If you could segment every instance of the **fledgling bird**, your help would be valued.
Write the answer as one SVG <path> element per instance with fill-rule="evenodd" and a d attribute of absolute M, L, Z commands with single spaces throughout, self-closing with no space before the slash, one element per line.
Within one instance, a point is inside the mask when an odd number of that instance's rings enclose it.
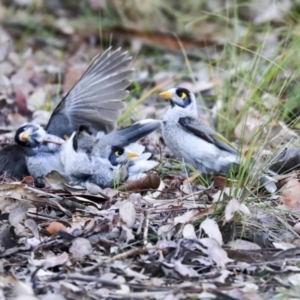
<path fill-rule="evenodd" d="M 130 159 L 139 155 L 134 152 L 118 146 L 107 145 L 102 148 L 100 152 L 93 151 L 97 141 L 90 131 L 88 127 L 89 126 L 81 125 L 78 131 L 73 133 L 71 137 L 62 145 L 60 153 L 61 161 L 64 167 L 64 170 L 71 184 L 78 184 L 86 187 L 86 182 L 97 184 L 102 188 L 109 187 L 113 187 L 116 182 L 124 181 L 128 176 L 128 165 Z"/>
<path fill-rule="evenodd" d="M 227 174 L 230 168 L 240 164 L 240 156 L 237 150 L 222 136 L 207 126 L 198 119 L 197 105 L 195 95 L 187 89 L 178 87 L 166 91 L 159 94 L 170 101 L 170 107 L 166 113 L 162 121 L 162 134 L 165 142 L 168 147 L 174 154 L 177 158 L 195 167 L 197 171 L 203 174 Z M 264 185 L 269 192 L 275 192 L 277 188 L 273 179 L 264 174 L 261 179 Z"/>
<path fill-rule="evenodd" d="M 108 187 L 113 187 L 127 180 L 129 176 L 129 167 L 130 161 L 134 158 L 138 156 L 138 154 L 132 151 L 127 148 L 116 146 L 106 146 L 106 149 L 109 149 L 110 152 L 107 159 L 111 166 L 111 174 L 106 171 L 106 175 L 102 170 L 95 173 L 89 180 L 89 182 L 96 184 L 103 188 Z M 106 158 L 101 158 L 104 159 Z"/>
<path fill-rule="evenodd" d="M 129 64 L 132 58 L 127 56 L 127 52 L 121 52 L 121 48 L 111 52 L 110 48 L 101 55 L 97 55 L 93 60 L 86 71 L 69 92 L 57 106 L 52 114 L 47 126 L 43 132 L 41 127 L 35 124 L 27 124 L 25 128 L 34 127 L 39 128 L 36 130 L 27 131 L 28 135 L 19 136 L 24 127 L 20 127 L 15 136 L 15 140 L 16 144 L 9 145 L 0 150 L 0 174 L 6 173 L 9 177 L 13 177 L 20 180 L 26 176 L 31 175 L 36 179 L 37 174 L 45 175 L 50 171 L 48 167 L 52 165 L 54 170 L 60 167 L 57 152 L 60 148 L 55 142 L 57 138 L 61 140 L 66 136 L 70 136 L 78 129 L 81 124 L 88 124 L 94 135 L 102 135 L 101 141 L 102 145 L 126 145 L 138 140 L 159 127 L 160 123 L 155 120 L 150 120 L 145 123 L 141 123 L 130 129 L 130 128 L 123 131 L 114 131 L 116 127 L 116 121 L 126 106 L 123 101 L 128 94 L 127 88 L 131 83 L 129 79 L 133 71 L 129 66 Z M 46 164 L 46 159 L 52 162 Z M 47 135 L 48 141 L 43 139 Z"/>

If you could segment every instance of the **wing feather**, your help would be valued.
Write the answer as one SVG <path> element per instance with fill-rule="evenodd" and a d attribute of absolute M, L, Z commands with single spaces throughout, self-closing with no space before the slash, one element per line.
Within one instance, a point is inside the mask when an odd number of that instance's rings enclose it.
<path fill-rule="evenodd" d="M 225 138 L 214 131 L 199 120 L 192 117 L 181 117 L 178 122 L 185 130 L 197 136 L 210 143 L 215 145 L 220 149 L 229 152 L 233 154 L 238 154 L 237 150 L 232 146 L 230 142 L 225 139 Z"/>
<path fill-rule="evenodd" d="M 133 70 L 129 68 L 129 64 L 132 58 L 127 56 L 127 52 L 121 52 L 120 48 L 112 52 L 110 48 L 101 55 L 97 55 L 92 61 L 86 71 L 60 103 L 54 111 L 46 128 L 47 132 L 62 137 L 65 135 L 69 136 L 81 126 L 79 125 L 88 123 L 93 131 L 102 131 L 106 133 L 110 132 L 115 129 L 116 121 L 126 106 L 123 101 L 127 96 L 129 92 L 125 89 L 132 83 L 128 79 L 132 74 Z"/>

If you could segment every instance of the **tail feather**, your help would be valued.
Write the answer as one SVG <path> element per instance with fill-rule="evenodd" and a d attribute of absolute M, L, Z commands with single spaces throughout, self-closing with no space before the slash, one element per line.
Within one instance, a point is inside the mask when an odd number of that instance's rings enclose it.
<path fill-rule="evenodd" d="M 146 119 L 135 123 L 131 126 L 115 132 L 110 133 L 103 137 L 99 141 L 99 146 L 107 145 L 111 145 L 116 146 L 125 147 L 132 143 L 136 142 L 160 127 L 161 125 L 161 121 L 157 120 L 150 119 Z"/>

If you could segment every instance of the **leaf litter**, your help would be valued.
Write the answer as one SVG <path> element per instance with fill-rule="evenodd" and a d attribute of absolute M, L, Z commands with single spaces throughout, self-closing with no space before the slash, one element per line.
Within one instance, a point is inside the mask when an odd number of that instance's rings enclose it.
<path fill-rule="evenodd" d="M 299 194 L 298 165 L 299 148 L 283 149 L 270 159 L 271 168 L 285 172 L 296 170 L 295 174 L 278 179 L 279 192 L 271 195 L 262 190 L 238 185 L 238 180 L 214 178 L 214 184 L 204 184 L 198 179 L 191 183 L 187 182 L 180 163 L 170 159 L 171 154 L 161 141 L 160 133 L 156 132 L 145 138 L 142 142 L 159 163 L 158 167 L 144 179 L 125 183 L 117 189 L 90 186 L 85 189 L 69 185 L 60 174 L 53 172 L 46 176 L 47 186 L 44 190 L 33 187 L 32 178 L 27 178 L 21 183 L 2 175 L 0 187 L 0 274 L 1 298 L 13 299 L 99 299 L 147 298 L 160 299 L 263 299 L 275 294 L 284 295 L 289 287 L 291 297 L 299 296 L 293 289 L 299 285 Z M 0 41 L 0 60 L 2 68 L 0 74 L 0 108 L 1 142 L 4 146 L 13 136 L 14 130 L 25 121 L 32 120 L 45 125 L 60 95 L 67 92 L 84 71 L 90 58 L 99 50 L 81 41 L 78 49 L 66 54 L 66 59 L 62 61 L 58 49 L 64 49 L 70 40 L 78 38 L 73 22 L 61 16 L 53 25 L 64 38 L 42 38 L 36 34 L 31 40 L 34 46 L 20 55 L 10 41 Z M 181 70 L 185 60 L 175 52 L 181 49 L 168 34 L 158 33 L 156 41 L 148 32 L 141 33 L 128 27 L 121 32 L 126 40 L 133 40 L 131 49 L 134 54 L 145 45 L 174 52 L 164 52 L 159 59 L 163 64 L 170 65 L 170 69 L 160 70 L 156 58 L 140 55 L 135 59 L 136 77 L 136 89 L 132 88 L 132 99 L 128 99 L 129 106 L 139 100 L 141 89 L 152 87 L 182 85 L 202 95 L 216 96 L 216 91 L 229 79 L 234 87 L 234 75 L 247 69 L 250 63 L 241 64 L 226 73 L 212 73 L 205 63 L 196 59 L 193 49 L 207 40 L 207 46 L 220 42 L 223 46 L 228 35 L 221 36 L 220 25 L 207 22 L 192 33 L 189 39 L 181 39 L 193 63 L 193 71 L 187 75 Z M 240 118 L 233 131 L 236 144 L 243 138 L 245 152 L 259 149 L 259 145 L 252 146 L 253 139 L 267 140 L 266 150 L 274 150 L 279 143 L 297 140 L 298 135 L 282 122 L 271 119 L 252 106 L 247 115 Z M 124 123 L 150 117 L 161 118 L 167 108 L 154 95 L 150 96 L 130 113 Z M 254 11 L 252 18 L 256 24 L 270 18 L 281 19 L 284 14 L 278 5 L 272 4 L 272 12 L 268 14 L 261 10 Z M 208 125 L 215 126 L 214 119 L 224 108 L 218 98 L 210 116 L 206 107 L 198 106 Z M 281 100 L 269 91 L 262 96 L 268 109 L 273 110 Z M 237 95 L 234 109 L 239 114 L 246 105 L 247 91 L 243 91 L 243 95 Z M 106 8 L 105 1 L 90 1 L 92 7 Z M 237 36 L 243 37 L 247 29 L 241 26 Z M 130 24 L 128 10 L 124 10 L 124 19 Z M 216 48 L 210 56 L 223 56 Z M 272 55 L 273 51 L 265 47 L 265 55 Z M 117 38 L 121 34 L 115 29 L 110 29 Z M 291 1 L 285 1 L 288 8 Z"/>

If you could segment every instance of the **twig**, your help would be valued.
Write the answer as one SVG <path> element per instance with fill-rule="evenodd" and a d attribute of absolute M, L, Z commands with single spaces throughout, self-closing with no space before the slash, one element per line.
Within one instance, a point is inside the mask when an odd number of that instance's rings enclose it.
<path fill-rule="evenodd" d="M 130 256 L 138 255 L 139 254 L 143 254 L 147 253 L 149 249 L 157 249 L 154 247 L 152 248 L 140 248 L 132 249 L 123 253 L 117 255 L 111 258 L 107 261 L 103 261 L 98 263 L 93 266 L 84 268 L 82 271 L 84 272 L 82 273 L 87 273 L 92 271 L 96 269 L 104 264 L 108 264 L 111 263 L 116 260 L 122 260 Z"/>
<path fill-rule="evenodd" d="M 149 225 L 149 211 L 147 210 L 143 213 L 145 213 L 145 226 L 144 230 L 143 239 L 144 246 L 148 245 L 147 244 L 148 231 Z"/>
<path fill-rule="evenodd" d="M 43 143 L 51 143 L 59 145 L 62 145 L 63 143 L 64 142 L 57 141 L 46 139 L 45 140 L 44 138 Z"/>
<path fill-rule="evenodd" d="M 248 266 L 250 267 L 255 266 L 259 266 L 269 264 L 279 263 L 294 262 L 300 262 L 300 258 L 299 257 L 297 258 L 284 258 L 280 260 L 267 261 L 254 263 L 249 263 Z M 227 267 L 228 269 L 239 268 L 247 268 L 247 267 L 240 265 L 236 264 L 238 265 L 228 265 Z"/>

